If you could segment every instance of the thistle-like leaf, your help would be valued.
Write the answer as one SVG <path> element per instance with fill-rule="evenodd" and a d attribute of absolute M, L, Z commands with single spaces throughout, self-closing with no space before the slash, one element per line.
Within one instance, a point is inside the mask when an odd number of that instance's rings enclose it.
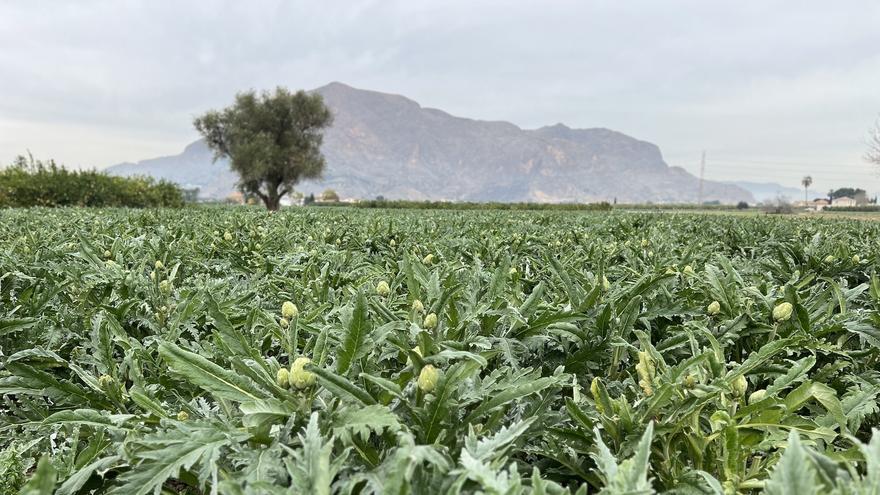
<path fill-rule="evenodd" d="M 234 372 L 227 370 L 199 355 L 185 350 L 170 342 L 161 342 L 159 346 L 159 354 L 172 370 L 191 383 L 211 393 L 214 397 L 240 402 L 248 402 L 268 398 L 269 394 L 259 388 L 251 381 Z"/>

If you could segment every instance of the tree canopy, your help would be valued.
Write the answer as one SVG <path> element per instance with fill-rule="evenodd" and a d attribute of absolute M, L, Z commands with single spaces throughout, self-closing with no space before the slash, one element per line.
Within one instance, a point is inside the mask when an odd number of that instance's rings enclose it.
<path fill-rule="evenodd" d="M 321 196 L 322 201 L 331 202 L 338 202 L 340 199 L 337 192 L 332 189 L 326 189 Z"/>
<path fill-rule="evenodd" d="M 274 92 L 261 92 L 249 91 L 237 94 L 234 104 L 224 109 L 209 111 L 195 119 L 194 124 L 215 154 L 215 159 L 229 158 L 231 167 L 239 176 L 239 187 L 243 193 L 257 195 L 269 210 L 277 210 L 281 199 L 301 180 L 321 177 L 326 162 L 320 150 L 324 129 L 332 123 L 332 114 L 319 94 L 302 91 L 293 92 L 279 86 Z"/>
<path fill-rule="evenodd" d="M 839 188 L 835 190 L 831 190 L 829 193 L 829 197 L 833 199 L 837 199 L 843 197 L 854 197 L 860 193 L 864 194 L 866 191 L 860 188 L 845 187 L 843 188 Z"/>

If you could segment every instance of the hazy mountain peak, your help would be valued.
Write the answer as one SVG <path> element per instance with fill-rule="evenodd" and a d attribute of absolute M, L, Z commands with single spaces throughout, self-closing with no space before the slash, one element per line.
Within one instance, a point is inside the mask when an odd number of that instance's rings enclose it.
<path fill-rule="evenodd" d="M 337 81 L 332 81 L 325 85 L 315 89 L 312 91 L 319 92 L 325 90 L 350 90 L 354 88 L 344 83 Z"/>
<path fill-rule="evenodd" d="M 315 89 L 313 91 L 322 95 L 327 103 L 333 106 L 331 102 L 345 102 L 350 105 L 375 105 L 377 108 L 383 105 L 400 105 L 417 109 L 422 108 L 418 103 L 404 96 L 400 95 L 356 88 L 339 82 L 331 82 L 331 83 Z"/>

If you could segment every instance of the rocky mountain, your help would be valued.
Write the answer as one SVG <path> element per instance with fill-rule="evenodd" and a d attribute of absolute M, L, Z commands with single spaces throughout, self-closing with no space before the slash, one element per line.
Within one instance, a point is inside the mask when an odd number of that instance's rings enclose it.
<path fill-rule="evenodd" d="M 333 187 L 343 198 L 372 198 L 381 195 L 389 199 L 495 201 L 572 202 L 614 201 L 623 202 L 694 202 L 698 198 L 698 179 L 680 168 L 667 166 L 657 146 L 608 129 L 574 129 L 558 124 L 534 130 L 521 129 L 512 123 L 459 118 L 437 109 L 425 108 L 403 96 L 356 89 L 338 82 L 317 89 L 335 115 L 333 126 L 326 131 L 323 148 L 327 164 L 323 180 L 301 183 L 297 189 L 306 193 Z M 110 173 L 124 175 L 150 175 L 201 188 L 202 196 L 222 197 L 234 190 L 235 177 L 224 162 L 211 163 L 212 155 L 202 141 L 190 144 L 180 155 L 121 164 L 107 168 Z M 704 199 L 728 203 L 754 200 L 748 191 L 733 184 L 704 182 Z"/>

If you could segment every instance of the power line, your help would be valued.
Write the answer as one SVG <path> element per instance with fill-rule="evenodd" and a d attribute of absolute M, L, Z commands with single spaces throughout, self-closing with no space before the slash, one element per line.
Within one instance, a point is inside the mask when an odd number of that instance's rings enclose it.
<path fill-rule="evenodd" d="M 800 174 L 814 172 L 818 175 L 832 175 L 838 177 L 845 172 L 837 171 L 822 170 L 816 171 L 808 166 L 783 166 L 771 166 L 771 164 L 760 165 L 754 164 L 743 164 L 712 160 L 712 163 L 716 163 L 724 166 L 735 166 L 735 168 L 727 168 L 728 171 L 759 171 L 763 173 Z M 868 165 L 862 170 L 849 170 L 844 173 L 849 175 L 870 176 L 875 175 L 880 179 L 880 169 L 873 169 Z M 680 167 L 687 167 L 696 170 L 701 165 L 698 163 L 689 162 L 680 163 L 676 164 Z"/>
<path fill-rule="evenodd" d="M 757 165 L 770 165 L 796 168 L 801 169 L 804 167 L 839 167 L 862 168 L 872 168 L 873 164 L 865 163 L 856 164 L 830 163 L 802 162 L 785 162 L 769 160 L 768 161 L 736 159 L 729 159 L 713 157 L 712 161 L 717 163 L 732 164 Z M 681 163 L 694 163 L 692 162 L 678 162 Z"/>
<path fill-rule="evenodd" d="M 820 173 L 814 173 L 808 170 L 803 170 L 795 172 L 774 172 L 759 169 L 745 170 L 738 170 L 739 174 L 735 174 L 730 171 L 722 171 L 715 169 L 714 173 L 706 177 L 706 180 L 718 180 L 714 177 L 723 176 L 730 176 L 739 177 L 745 175 L 758 177 L 800 181 L 804 173 L 811 175 L 814 179 L 818 178 L 824 181 L 839 181 L 868 180 L 873 182 L 873 178 L 859 174 L 851 174 L 846 176 L 830 173 L 826 174 Z M 692 174 L 697 175 L 697 170 L 692 167 Z M 880 181 L 880 178 L 875 179 Z"/>
<path fill-rule="evenodd" d="M 832 163 L 806 162 L 783 161 L 767 160 L 731 159 L 730 158 L 726 159 L 723 157 L 714 161 L 737 163 L 745 163 L 767 165 L 765 164 L 778 165 L 805 166 L 816 166 L 820 167 L 827 166 L 851 167 L 866 166 L 871 166 L 868 164 L 859 164 L 861 165 L 851 164 Z"/>
<path fill-rule="evenodd" d="M 796 162 L 790 161 L 735 159 L 716 158 L 713 156 L 712 163 L 722 166 L 714 168 L 715 174 L 711 174 L 714 181 L 728 182 L 747 181 L 759 183 L 775 183 L 783 188 L 799 189 L 801 179 L 805 173 L 810 175 L 820 184 L 832 184 L 857 183 L 872 189 L 876 187 L 868 184 L 880 180 L 880 170 L 867 163 L 858 165 L 835 163 Z M 679 167 L 688 169 L 694 174 L 699 166 L 699 182 L 701 191 L 705 180 L 705 156 L 699 163 L 691 162 L 678 162 Z M 857 170 L 829 171 L 830 167 L 843 167 Z M 739 175 L 731 178 L 719 178 L 718 175 L 724 176 Z M 814 171 L 816 167 L 824 168 L 825 170 Z"/>
<path fill-rule="evenodd" d="M 748 162 L 738 162 L 722 160 L 714 160 L 713 158 L 712 163 L 728 166 L 735 166 L 739 169 L 767 169 L 769 166 L 773 170 L 798 171 L 820 169 L 825 168 L 827 173 L 834 173 L 836 172 L 827 170 L 828 167 L 820 167 L 816 165 L 797 165 L 787 164 L 783 165 L 765 162 L 766 163 Z M 866 172 L 873 170 L 880 172 L 880 169 L 867 164 L 863 166 L 850 166 L 849 170 L 853 170 L 858 171 L 862 170 Z M 698 167 L 699 162 L 674 162 L 680 165 Z M 845 167 L 842 165 L 833 165 L 833 167 Z"/>

